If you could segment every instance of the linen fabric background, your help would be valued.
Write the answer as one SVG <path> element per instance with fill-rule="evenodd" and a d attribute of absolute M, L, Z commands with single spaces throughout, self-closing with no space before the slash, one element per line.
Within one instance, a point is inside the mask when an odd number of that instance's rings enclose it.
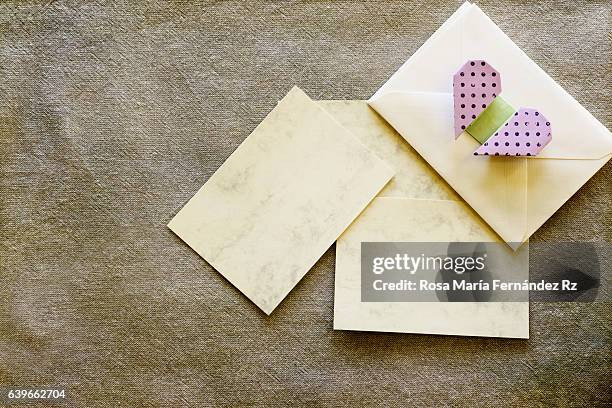
<path fill-rule="evenodd" d="M 0 4 L 0 383 L 18 386 L 66 386 L 70 406 L 406 406 L 577 405 L 595 406 L 611 403 L 611 304 L 531 304 L 531 337 L 529 341 L 332 331 L 334 245 L 269 318 L 166 228 L 166 224 L 294 84 L 316 99 L 367 99 L 459 6 L 462 2 L 348 1 L 211 2 L 5 1 Z M 477 3 L 520 47 L 610 129 L 611 3 L 607 1 L 486 1 Z M 533 236 L 536 241 L 612 241 L 612 164 L 608 164 Z"/>

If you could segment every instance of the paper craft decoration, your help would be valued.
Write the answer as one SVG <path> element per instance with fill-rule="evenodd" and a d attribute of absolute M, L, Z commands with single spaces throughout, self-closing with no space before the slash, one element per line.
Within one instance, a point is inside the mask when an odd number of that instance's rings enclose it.
<path fill-rule="evenodd" d="M 297 88 L 293 88 L 168 224 L 169 228 L 173 231 L 267 314 L 271 313 L 297 283 L 392 177 L 393 171 L 320 107 Z"/>
<path fill-rule="evenodd" d="M 471 123 L 491 104 L 498 94 L 502 92 L 501 78 L 498 71 L 484 60 L 474 60 L 465 62 L 453 77 L 454 112 L 455 134 L 455 138 L 468 128 Z"/>
<path fill-rule="evenodd" d="M 475 151 L 473 155 L 510 156 L 536 156 L 551 140 L 550 122 L 536 109 L 520 108 L 517 112 L 499 95 L 502 91 L 501 74 L 484 60 L 469 60 L 453 75 L 453 87 L 455 138 L 464 131 L 472 136 L 483 145 Z"/>
<path fill-rule="evenodd" d="M 522 108 L 511 117 L 505 125 L 474 152 L 474 155 L 515 156 L 535 156 L 552 140 L 550 123 L 544 115 L 540 114 L 538 110 L 527 108 Z"/>
<path fill-rule="evenodd" d="M 457 335 L 490 336 L 525 338 L 529 336 L 529 323 L 528 302 L 498 303 L 361 303 L 360 258 L 360 246 L 362 241 L 456 240 L 479 239 L 490 241 L 498 240 L 497 236 L 470 208 L 465 205 L 453 190 L 390 125 L 363 101 L 320 101 L 320 105 L 380 157 L 385 157 L 385 161 L 392 167 L 396 175 L 339 239 L 336 248 L 335 292 L 334 301 L 334 328 L 341 330 L 354 330 Z"/>
<path fill-rule="evenodd" d="M 369 100 L 369 104 L 407 140 L 411 145 L 497 233 L 502 239 L 510 244 L 524 242 L 612 157 L 612 136 L 608 130 L 528 57 L 475 5 L 466 1 Z M 473 157 L 480 144 L 465 132 L 456 139 L 448 136 L 455 133 L 451 73 L 469 59 L 484 59 L 503 75 L 503 98 L 512 106 L 532 106 L 545 113 L 547 121 L 554 124 L 554 138 L 536 157 L 520 158 Z"/>

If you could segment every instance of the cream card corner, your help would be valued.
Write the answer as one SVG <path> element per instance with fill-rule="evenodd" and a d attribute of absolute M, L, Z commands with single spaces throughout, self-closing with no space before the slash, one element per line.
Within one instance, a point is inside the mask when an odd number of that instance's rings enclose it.
<path fill-rule="evenodd" d="M 296 284 L 393 176 L 393 171 L 320 107 L 298 88 L 293 88 L 169 223 L 169 228 L 266 313 L 270 314 Z"/>
<path fill-rule="evenodd" d="M 376 199 L 338 240 L 336 254 L 334 317 L 334 329 L 351 330 L 473 336 L 519 338 L 529 338 L 529 302 L 361 302 L 361 242 L 500 242 L 493 231 L 462 202 L 382 197 Z M 519 263 L 516 269 L 527 271 L 528 259 L 524 253 L 517 253 L 506 247 L 506 260 Z M 520 251 L 528 250 L 524 246 Z"/>
<path fill-rule="evenodd" d="M 318 102 L 323 108 L 354 135 L 368 148 L 380 157 L 393 168 L 395 175 L 380 193 L 378 197 L 400 197 L 456 200 L 460 199 L 456 192 L 430 167 L 400 134 L 363 100 L 328 100 Z"/>

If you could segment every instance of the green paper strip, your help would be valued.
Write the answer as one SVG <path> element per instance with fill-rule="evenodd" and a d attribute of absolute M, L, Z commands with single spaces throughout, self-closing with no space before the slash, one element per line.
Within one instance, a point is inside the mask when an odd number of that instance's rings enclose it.
<path fill-rule="evenodd" d="M 493 101 L 467 128 L 466 131 L 469 134 L 482 144 L 488 139 L 502 126 L 506 123 L 507 119 L 513 115 L 516 109 L 514 108 L 502 98 L 498 95 Z"/>

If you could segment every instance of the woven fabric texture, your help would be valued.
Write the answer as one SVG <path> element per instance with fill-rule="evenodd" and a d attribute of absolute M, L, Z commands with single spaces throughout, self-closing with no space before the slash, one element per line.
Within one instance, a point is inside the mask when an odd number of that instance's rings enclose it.
<path fill-rule="evenodd" d="M 532 304 L 530 341 L 332 331 L 334 245 L 269 318 L 166 228 L 166 224 L 294 84 L 316 99 L 367 99 L 456 9 L 461 2 L 351 1 L 219 1 L 200 3 L 176 1 L 44 1 L 4 1 L 0 3 L 0 383 L 20 386 L 65 385 L 71 407 L 163 406 L 336 406 L 340 407 L 419 406 L 596 406 L 611 402 L 611 304 Z M 609 1 L 565 1 L 487 0 L 477 3 L 520 47 L 610 129 L 610 90 L 611 42 Z M 612 241 L 612 164 L 608 164 L 534 235 L 534 240 Z"/>

